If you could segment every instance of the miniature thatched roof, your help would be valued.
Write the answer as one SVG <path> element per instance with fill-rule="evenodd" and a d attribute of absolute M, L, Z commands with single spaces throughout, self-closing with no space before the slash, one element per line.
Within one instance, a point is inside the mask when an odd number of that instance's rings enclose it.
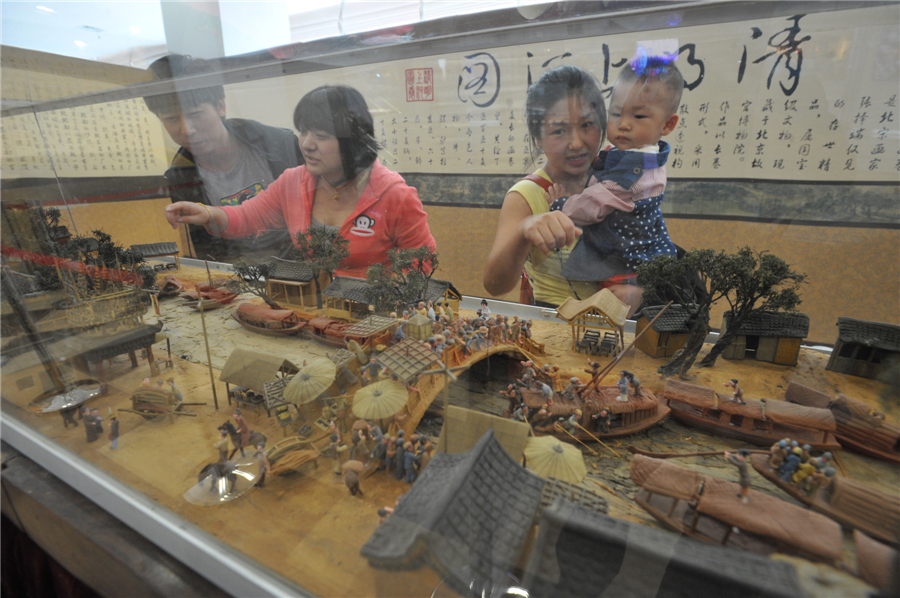
<path fill-rule="evenodd" d="M 453 454 L 465 452 L 474 447 L 487 430 L 491 429 L 499 443 L 516 462 L 521 462 L 525 445 L 530 433 L 530 427 L 527 423 L 515 421 L 481 412 L 450 405 L 444 411 L 444 421 L 437 447 L 438 451 Z"/>
<path fill-rule="evenodd" d="M 679 499 L 692 501 L 697 499 L 700 493 L 700 486 L 704 476 L 698 472 L 681 467 L 669 461 L 647 457 L 643 455 L 638 454 L 633 457 L 630 474 L 635 484 L 651 492 L 663 494 Z"/>
<path fill-rule="evenodd" d="M 370 304 L 369 291 L 369 287 L 365 279 L 341 276 L 336 276 L 324 291 L 322 292 L 323 296 L 347 300 L 368 305 Z"/>
<path fill-rule="evenodd" d="M 689 331 L 687 324 L 690 314 L 683 306 L 672 304 L 652 326 L 653 330 L 660 333 L 683 334 L 687 334 Z M 665 306 L 649 306 L 644 308 L 638 313 L 634 315 L 637 318 L 645 317 L 648 321 L 652 321 Z"/>
<path fill-rule="evenodd" d="M 826 431 L 834 431 L 836 427 L 834 418 L 830 410 L 803 406 L 774 399 L 767 399 L 765 416 L 773 422 Z M 663 398 L 682 402 L 700 408 L 712 408 L 714 404 L 715 391 L 706 387 L 694 385 L 671 379 L 667 379 Z M 745 404 L 732 403 L 730 395 L 718 393 L 719 398 L 718 409 L 723 412 L 759 420 L 762 420 L 762 406 L 759 400 L 744 397 Z"/>
<path fill-rule="evenodd" d="M 585 508 L 563 499 L 558 499 L 542 512 L 538 531 L 521 586 L 531 598 L 582 598 L 588 596 L 615 596 L 620 597 L 689 595 L 693 598 L 720 598 L 724 596 L 756 596 L 770 598 L 793 598 L 804 594 L 793 565 L 764 556 L 708 543 L 608 516 Z"/>
<path fill-rule="evenodd" d="M 777 337 L 786 338 L 807 338 L 809 331 L 809 318 L 806 314 L 787 312 L 759 312 L 752 315 L 741 324 L 739 334 L 743 336 Z M 723 314 L 723 329 L 728 329 L 732 326 L 733 313 L 730 309 Z"/>
<path fill-rule="evenodd" d="M 509 584 L 508 572 L 518 560 L 523 545 L 531 529 L 545 481 L 527 470 L 509 456 L 489 429 L 471 451 L 458 454 L 436 453 L 413 486 L 400 500 L 393 513 L 372 535 L 360 551 L 372 566 L 389 569 L 411 568 L 423 563 L 430 565 L 454 591 L 464 595 L 499 595 Z"/>
<path fill-rule="evenodd" d="M 242 349 L 235 349 L 229 357 L 221 371 L 219 380 L 223 382 L 251 389 L 260 393 L 265 393 L 265 383 L 276 378 L 279 371 L 284 371 L 285 374 L 294 374 L 300 370 L 287 359 Z"/>
<path fill-rule="evenodd" d="M 269 273 L 269 278 L 283 281 L 308 282 L 313 279 L 314 273 L 311 267 L 307 264 L 300 262 L 273 257 L 270 262 L 271 266 Z"/>
<path fill-rule="evenodd" d="M 385 351 L 378 355 L 377 362 L 387 368 L 403 382 L 407 383 L 411 381 L 419 374 L 429 369 L 432 365 L 440 362 L 440 357 L 425 343 L 412 338 L 407 338 L 392 346 Z"/>
<path fill-rule="evenodd" d="M 139 252 L 144 258 L 150 258 L 158 256 L 164 256 L 176 254 L 180 252 L 178 245 L 174 242 L 158 242 L 160 243 L 140 244 L 135 244 L 130 247 L 133 251 Z"/>
<path fill-rule="evenodd" d="M 844 317 L 839 317 L 837 324 L 839 331 L 839 340 L 844 343 L 849 343 L 862 345 L 893 352 L 900 352 L 900 326 L 877 322 L 871 322 Z"/>
<path fill-rule="evenodd" d="M 622 302 L 607 289 L 603 289 L 589 298 L 584 300 L 578 301 L 570 297 L 561 305 L 557 309 L 558 317 L 566 321 L 570 322 L 582 314 L 590 310 L 596 310 L 603 313 L 615 324 L 619 326 L 624 326 L 629 307 Z"/>

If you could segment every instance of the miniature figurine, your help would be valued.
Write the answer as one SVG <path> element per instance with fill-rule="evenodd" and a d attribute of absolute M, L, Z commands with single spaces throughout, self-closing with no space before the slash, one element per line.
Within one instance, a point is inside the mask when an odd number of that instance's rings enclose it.
<path fill-rule="evenodd" d="M 374 459 L 378 461 L 378 465 L 376 471 L 384 470 L 386 466 L 386 457 L 389 441 L 389 437 L 383 435 L 373 448 L 370 454 L 370 459 Z"/>
<path fill-rule="evenodd" d="M 374 355 L 370 359 L 368 364 L 363 368 L 364 372 L 368 379 L 370 383 L 376 381 L 382 373 L 385 367 L 377 363 L 377 359 Z"/>
<path fill-rule="evenodd" d="M 103 418 L 99 414 L 99 409 L 95 408 L 89 410 L 85 408 L 86 417 L 83 418 L 85 422 L 85 426 L 91 429 L 87 432 L 88 442 L 96 441 L 104 431 L 102 425 Z"/>
<path fill-rule="evenodd" d="M 481 307 L 481 313 L 483 317 L 487 317 L 491 315 L 491 311 L 488 305 L 488 303 L 486 299 L 482 299 L 480 303 Z"/>
<path fill-rule="evenodd" d="M 396 344 L 402 341 L 407 337 L 406 330 L 407 321 L 401 321 L 401 322 L 394 334 L 392 338 L 392 343 Z"/>
<path fill-rule="evenodd" d="M 818 493 L 818 491 L 830 484 L 836 473 L 835 469 L 831 467 L 824 467 L 826 468 L 814 472 L 807 480 L 804 490 L 808 496 L 813 496 Z"/>
<path fill-rule="evenodd" d="M 438 318 L 432 302 L 428 300 L 426 307 L 426 313 L 427 317 L 434 321 Z"/>
<path fill-rule="evenodd" d="M 405 447 L 406 442 L 403 436 L 403 430 L 399 430 L 396 445 L 395 470 L 395 479 L 400 480 L 404 478 L 406 461 L 405 456 L 406 452 Z"/>
<path fill-rule="evenodd" d="M 748 497 L 750 486 L 750 479 L 746 460 L 750 453 L 748 449 L 740 449 L 737 454 L 731 453 L 727 451 L 724 452 L 724 458 L 738 468 L 739 474 L 740 492 L 737 496 L 741 499 L 742 503 L 746 504 L 750 501 Z"/>
<path fill-rule="evenodd" d="M 544 383 L 537 379 L 533 379 L 533 386 L 535 390 L 540 390 L 542 393 L 545 399 L 552 402 L 553 396 L 553 391 L 550 386 Z"/>
<path fill-rule="evenodd" d="M 63 420 L 64 426 L 67 429 L 70 423 L 77 428 L 78 424 L 74 416 L 78 410 L 78 406 L 71 406 L 73 407 L 63 408 L 59 410 L 59 411 Z"/>
<path fill-rule="evenodd" d="M 807 478 L 816 472 L 815 464 L 811 461 L 802 462 L 802 456 L 801 458 L 801 463 L 798 465 L 796 470 L 791 477 L 791 482 L 799 488 L 803 487 Z"/>
<path fill-rule="evenodd" d="M 592 417 L 597 423 L 598 428 L 601 433 L 605 434 L 609 434 L 609 426 L 611 422 L 611 416 L 607 409 L 601 409 L 601 411 L 593 416 Z"/>
<path fill-rule="evenodd" d="M 378 510 L 379 519 L 378 526 L 382 525 L 391 514 L 393 513 L 394 509 L 389 507 L 385 507 Z"/>
<path fill-rule="evenodd" d="M 519 363 L 524 367 L 524 369 L 522 377 L 520 381 L 525 385 L 530 385 L 536 374 L 533 368 L 533 361 L 523 361 Z"/>
<path fill-rule="evenodd" d="M 420 301 L 415 309 L 415 311 L 421 315 L 428 317 L 428 314 L 427 309 L 424 302 Z"/>
<path fill-rule="evenodd" d="M 640 381 L 633 373 L 627 372 L 626 375 L 635 397 L 642 397 L 643 395 Z"/>
<path fill-rule="evenodd" d="M 142 381 L 141 386 L 150 386 L 150 379 L 149 377 L 145 377 Z"/>
<path fill-rule="evenodd" d="M 347 420 L 351 411 L 351 405 L 347 398 L 347 391 L 342 389 L 340 397 L 337 400 L 334 406 L 339 430 L 341 434 L 346 434 L 348 428 L 348 424 Z"/>
<path fill-rule="evenodd" d="M 628 380 L 627 376 L 628 372 L 623 369 L 620 373 L 620 377 L 617 384 L 619 391 L 619 396 L 616 401 L 623 402 L 628 402 Z"/>
<path fill-rule="evenodd" d="M 119 423 L 116 416 L 114 414 L 110 419 L 110 429 L 109 438 L 111 442 L 109 447 L 112 449 L 118 449 Z"/>
<path fill-rule="evenodd" d="M 159 378 L 156 383 L 156 388 L 158 389 L 162 389 L 164 384 L 164 380 L 161 378 Z"/>
<path fill-rule="evenodd" d="M 789 439 L 782 439 L 772 446 L 770 450 L 770 455 L 769 464 L 773 471 L 777 471 L 781 467 L 788 452 Z"/>
<path fill-rule="evenodd" d="M 599 362 L 588 360 L 589 369 L 584 369 L 585 372 L 590 374 L 592 379 L 596 378 L 599 374 L 601 370 L 601 367 Z"/>
<path fill-rule="evenodd" d="M 179 391 L 173 377 L 166 380 L 170 386 L 170 391 L 174 398 L 178 401 L 183 401 L 183 394 Z"/>
<path fill-rule="evenodd" d="M 723 384 L 724 387 L 733 389 L 732 402 L 739 404 L 746 404 L 743 400 L 743 391 L 738 383 L 738 379 L 732 379 L 727 382 Z"/>
<path fill-rule="evenodd" d="M 351 469 L 344 474 L 344 483 L 352 496 L 356 496 L 363 497 L 364 495 L 359 486 L 359 474 L 355 471 Z"/>
<path fill-rule="evenodd" d="M 332 422 L 337 420 L 336 411 L 334 408 L 334 402 L 329 396 L 324 402 L 321 413 L 321 418 L 326 422 Z"/>
<path fill-rule="evenodd" d="M 419 459 L 417 467 L 419 474 L 429 464 L 432 454 L 433 446 L 426 436 L 422 435 L 419 439 L 418 446 L 416 453 Z"/>
<path fill-rule="evenodd" d="M 785 459 L 779 471 L 782 481 L 787 483 L 791 478 L 798 468 L 801 462 L 802 449 L 798 447 L 794 447 Z"/>
<path fill-rule="evenodd" d="M 404 445 L 404 458 L 405 480 L 407 484 L 411 484 L 415 482 L 417 474 L 416 471 L 416 465 L 420 460 L 414 451 L 414 448 L 411 442 L 406 442 Z"/>
<path fill-rule="evenodd" d="M 804 444 L 801 448 L 801 453 L 800 457 L 801 459 L 801 463 L 807 463 L 811 458 L 810 452 L 812 448 L 810 444 Z"/>
<path fill-rule="evenodd" d="M 214 443 L 213 447 L 219 451 L 220 461 L 223 463 L 227 461 L 228 453 L 228 431 L 223 427 L 221 425 L 218 429 L 220 433 L 220 437 L 218 442 Z"/>
<path fill-rule="evenodd" d="M 348 450 L 347 445 L 339 445 L 339 439 L 337 434 L 331 434 L 330 439 L 331 443 L 329 449 L 329 456 L 331 457 L 333 466 L 333 471 L 335 475 L 341 475 L 341 461 L 340 454 Z"/>
<path fill-rule="evenodd" d="M 370 436 L 376 443 L 381 443 L 383 437 L 383 433 L 381 429 L 375 422 L 371 420 L 367 420 L 367 428 Z"/>
<path fill-rule="evenodd" d="M 384 436 L 387 440 L 387 447 L 385 453 L 384 468 L 389 476 L 396 463 L 396 440 L 388 436 Z"/>
<path fill-rule="evenodd" d="M 574 413 L 567 418 L 562 419 L 561 424 L 570 434 L 574 435 L 577 430 L 578 426 L 578 422 L 583 412 L 579 409 L 576 409 Z"/>
<path fill-rule="evenodd" d="M 256 486 L 263 488 L 266 474 L 271 468 L 271 466 L 264 449 L 266 444 L 259 442 L 256 446 L 257 450 L 253 456 L 258 460 L 260 468 L 260 476 Z"/>
<path fill-rule="evenodd" d="M 566 387 L 563 392 L 564 397 L 570 400 L 575 400 L 577 391 L 581 389 L 585 386 L 577 377 L 571 377 L 569 383 Z"/>
<path fill-rule="evenodd" d="M 232 415 L 237 425 L 236 431 L 240 438 L 240 447 L 241 457 L 246 456 L 244 449 L 245 446 L 249 445 L 251 432 L 247 423 L 241 414 L 241 410 L 237 407 Z"/>

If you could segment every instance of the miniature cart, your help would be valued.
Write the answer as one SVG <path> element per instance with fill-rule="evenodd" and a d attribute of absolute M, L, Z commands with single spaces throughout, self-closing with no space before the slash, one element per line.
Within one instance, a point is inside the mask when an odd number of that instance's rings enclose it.
<path fill-rule="evenodd" d="M 141 387 L 132 393 L 132 409 L 118 409 L 118 411 L 137 414 L 149 421 L 160 421 L 174 415 L 183 415 L 195 417 L 197 414 L 181 410 L 183 407 L 191 405 L 203 405 L 207 403 L 186 403 L 178 399 L 170 392 L 158 388 L 148 387 Z"/>

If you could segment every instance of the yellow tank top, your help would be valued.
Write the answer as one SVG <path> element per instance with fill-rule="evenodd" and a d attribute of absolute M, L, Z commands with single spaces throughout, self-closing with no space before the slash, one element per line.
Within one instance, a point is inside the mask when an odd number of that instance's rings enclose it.
<path fill-rule="evenodd" d="M 568 258 L 577 241 L 571 245 L 547 256 L 533 246 L 526 260 L 525 267 L 534 291 L 535 300 L 559 306 L 567 298 L 586 299 L 598 291 L 598 283 L 568 280 L 561 275 L 562 266 Z M 533 214 L 537 215 L 549 212 L 549 205 L 546 199 L 544 189 L 534 182 L 523 180 L 515 184 L 510 190 L 517 192 L 525 198 Z M 551 182 L 550 177 L 540 168 L 535 174 Z"/>

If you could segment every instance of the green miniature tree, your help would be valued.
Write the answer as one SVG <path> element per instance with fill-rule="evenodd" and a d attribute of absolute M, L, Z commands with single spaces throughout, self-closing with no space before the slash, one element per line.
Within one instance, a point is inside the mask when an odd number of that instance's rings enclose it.
<path fill-rule="evenodd" d="M 688 379 L 687 372 L 694 364 L 709 331 L 709 312 L 712 305 L 723 298 L 728 302 L 735 316 L 730 330 L 720 337 L 713 349 L 697 366 L 704 367 L 713 365 L 719 355 L 739 333 L 741 324 L 754 314 L 763 311 L 793 310 L 800 302 L 798 290 L 806 275 L 796 273 L 781 259 L 770 254 L 753 252 L 748 246 L 733 254 L 706 249 L 688 251 L 681 259 L 671 256 L 660 256 L 638 267 L 638 284 L 644 288 L 645 302 L 664 303 L 670 300 L 682 307 L 688 315 L 687 325 L 689 332 L 686 343 L 658 372 L 666 376 L 678 375 Z"/>
<path fill-rule="evenodd" d="M 82 236 L 74 237 L 58 249 L 60 255 L 97 267 L 124 271 L 136 274 L 141 280 L 138 286 L 145 288 L 152 288 L 156 282 L 156 274 L 152 267 L 147 264 L 142 254 L 129 248 L 125 248 L 113 241 L 110 235 L 100 230 L 91 230 L 93 237 Z M 92 282 L 89 287 L 94 287 Z"/>
<path fill-rule="evenodd" d="M 272 309 L 278 309 L 282 308 L 267 294 L 268 282 L 273 267 L 273 263 L 251 263 L 246 258 L 242 257 L 233 263 L 235 278 L 229 281 L 227 286 L 230 291 L 238 294 L 251 293 L 259 297 Z"/>
<path fill-rule="evenodd" d="M 339 231 L 318 226 L 308 228 L 305 232 L 297 232 L 295 244 L 292 250 L 292 259 L 308 265 L 313 271 L 313 279 L 316 290 L 317 309 L 321 309 L 323 304 L 320 280 L 320 274 L 325 271 L 333 278 L 334 272 L 349 255 L 349 241 L 341 236 Z"/>
<path fill-rule="evenodd" d="M 428 284 L 439 264 L 437 251 L 425 246 L 418 248 L 399 249 L 395 248 L 388 250 L 388 259 L 385 263 L 375 264 L 367 269 L 366 278 L 369 288 L 369 300 L 376 312 L 385 313 L 392 311 L 399 312 L 424 298 Z"/>

